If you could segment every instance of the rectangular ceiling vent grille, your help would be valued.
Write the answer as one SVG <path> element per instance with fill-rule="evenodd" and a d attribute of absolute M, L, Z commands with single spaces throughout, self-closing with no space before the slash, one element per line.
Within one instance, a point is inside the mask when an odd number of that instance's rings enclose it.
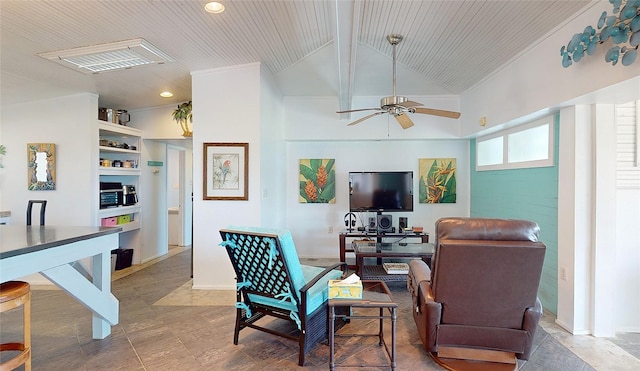
<path fill-rule="evenodd" d="M 92 74 L 110 71 L 132 68 L 138 66 L 153 64 L 161 64 L 167 62 L 175 62 L 173 58 L 143 39 L 133 39 L 117 42 L 76 48 L 37 54 L 41 57 L 83 73 Z"/>

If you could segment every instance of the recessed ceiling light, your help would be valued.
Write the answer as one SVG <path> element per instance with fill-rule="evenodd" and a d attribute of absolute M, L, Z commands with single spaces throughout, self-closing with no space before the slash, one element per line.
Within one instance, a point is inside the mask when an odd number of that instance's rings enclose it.
<path fill-rule="evenodd" d="M 173 93 L 172 93 L 168 91 L 165 91 L 160 93 L 160 96 L 164 98 L 169 98 L 173 96 Z"/>
<path fill-rule="evenodd" d="M 205 10 L 210 13 L 221 13 L 225 10 L 225 6 L 222 3 L 213 1 L 214 2 L 210 2 L 205 5 Z"/>
<path fill-rule="evenodd" d="M 138 66 L 153 64 L 159 64 L 176 61 L 173 58 L 143 39 L 134 39 L 117 42 L 102 44 L 44 53 L 38 54 L 39 56 L 54 62 L 84 73 L 97 73 L 114 70 L 126 69 Z"/>

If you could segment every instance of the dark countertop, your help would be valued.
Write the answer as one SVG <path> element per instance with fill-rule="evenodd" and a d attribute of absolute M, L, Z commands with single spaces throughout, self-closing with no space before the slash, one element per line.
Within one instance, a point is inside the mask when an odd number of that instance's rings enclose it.
<path fill-rule="evenodd" d="M 3 259 L 32 252 L 43 250 L 54 247 L 101 236 L 121 232 L 121 227 L 74 226 L 35 226 L 13 225 L 0 225 L 0 259 Z"/>

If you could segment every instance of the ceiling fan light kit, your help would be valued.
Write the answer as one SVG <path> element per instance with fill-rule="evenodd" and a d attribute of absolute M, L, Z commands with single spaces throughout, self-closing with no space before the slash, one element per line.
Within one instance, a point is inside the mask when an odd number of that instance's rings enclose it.
<path fill-rule="evenodd" d="M 460 117 L 460 113 L 456 112 L 426 108 L 420 108 L 423 104 L 412 101 L 405 97 L 396 95 L 396 46 L 403 40 L 403 36 L 398 34 L 389 34 L 387 37 L 388 42 L 392 45 L 393 75 L 393 95 L 381 99 L 379 108 L 370 108 L 346 110 L 342 111 L 337 111 L 338 114 L 365 111 L 378 111 L 351 122 L 348 126 L 355 125 L 372 117 L 385 113 L 392 115 L 404 130 L 415 125 L 406 113 L 413 113 L 425 114 L 456 119 Z"/>

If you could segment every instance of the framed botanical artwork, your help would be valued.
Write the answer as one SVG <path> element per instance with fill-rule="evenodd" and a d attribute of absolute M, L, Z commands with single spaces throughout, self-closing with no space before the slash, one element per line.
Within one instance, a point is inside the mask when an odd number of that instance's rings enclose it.
<path fill-rule="evenodd" d="M 248 143 L 203 143 L 203 200 L 248 200 Z"/>
<path fill-rule="evenodd" d="M 300 159 L 300 170 L 299 181 L 300 185 L 299 198 L 299 203 L 335 203 L 335 178 L 334 159 Z"/>
<path fill-rule="evenodd" d="M 428 158 L 426 159 L 419 159 L 419 203 L 456 203 L 456 158 Z"/>

